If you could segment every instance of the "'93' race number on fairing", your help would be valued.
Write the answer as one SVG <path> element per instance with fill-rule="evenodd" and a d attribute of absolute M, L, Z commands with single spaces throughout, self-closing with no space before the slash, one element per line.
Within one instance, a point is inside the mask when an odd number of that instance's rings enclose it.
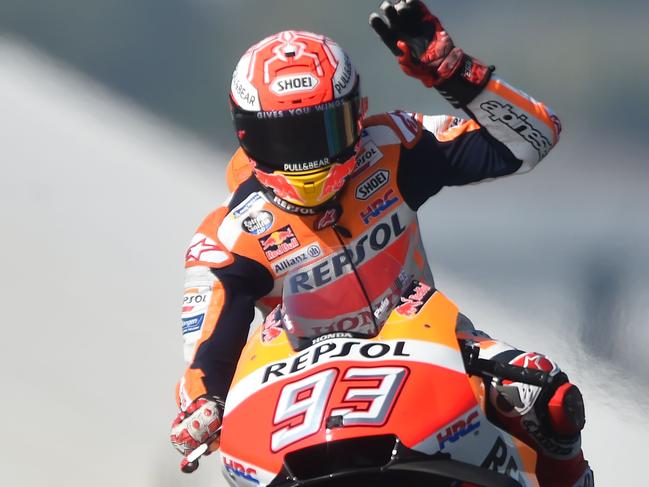
<path fill-rule="evenodd" d="M 288 421 L 288 424 L 274 431 L 271 437 L 271 450 L 276 452 L 319 431 L 325 418 L 325 413 L 330 409 L 329 417 L 341 417 L 341 422 L 336 427 L 359 426 L 381 426 L 386 422 L 408 374 L 408 368 L 395 366 L 383 367 L 351 367 L 338 377 L 340 371 L 334 368 L 324 370 L 284 386 L 281 391 L 274 417 L 274 426 L 280 426 Z M 346 388 L 342 401 L 338 404 L 330 404 L 332 393 L 338 380 Z M 358 404 L 363 404 L 359 409 Z"/>

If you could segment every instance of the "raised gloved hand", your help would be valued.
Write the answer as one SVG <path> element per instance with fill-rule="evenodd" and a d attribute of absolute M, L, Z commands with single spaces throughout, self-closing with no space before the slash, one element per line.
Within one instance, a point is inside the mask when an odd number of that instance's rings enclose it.
<path fill-rule="evenodd" d="M 463 106 L 473 99 L 487 82 L 493 69 L 467 55 L 455 45 L 437 17 L 430 12 L 424 3 L 419 0 L 399 0 L 394 3 L 386 0 L 380 5 L 381 15 L 373 12 L 370 16 L 370 24 L 397 59 L 401 68 L 407 75 L 419 79 L 427 87 L 436 87 L 456 106 Z"/>
<path fill-rule="evenodd" d="M 181 470 L 189 474 L 198 468 L 198 456 L 204 453 L 206 454 L 217 449 L 219 445 L 220 431 L 224 407 L 223 401 L 215 397 L 200 397 L 191 403 L 185 411 L 181 411 L 172 423 L 170 439 L 174 447 L 185 456 L 181 463 Z"/>

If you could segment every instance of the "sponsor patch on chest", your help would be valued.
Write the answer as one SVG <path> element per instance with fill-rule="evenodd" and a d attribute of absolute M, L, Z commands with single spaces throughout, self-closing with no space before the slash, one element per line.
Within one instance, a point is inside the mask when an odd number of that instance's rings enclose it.
<path fill-rule="evenodd" d="M 323 254 L 321 247 L 318 243 L 314 243 L 293 253 L 278 261 L 277 261 L 272 265 L 274 273 L 278 276 L 283 275 L 302 264 L 315 260 Z"/>
<path fill-rule="evenodd" d="M 372 166 L 376 163 L 383 158 L 383 154 L 375 143 L 370 141 L 363 145 L 363 146 L 356 158 L 356 172 L 358 173 Z"/>
<path fill-rule="evenodd" d="M 286 225 L 266 236 L 259 239 L 260 245 L 267 259 L 271 261 L 300 246 L 300 244 L 290 225 Z"/>
<path fill-rule="evenodd" d="M 262 234 L 271 228 L 274 222 L 273 214 L 267 211 L 258 211 L 250 214 L 249 216 L 242 220 L 242 229 L 248 233 L 255 235 Z"/>
<path fill-rule="evenodd" d="M 355 193 L 356 198 L 360 200 L 367 200 L 380 189 L 388 183 L 390 178 L 390 172 L 386 169 L 379 169 L 372 174 L 357 185 Z"/>

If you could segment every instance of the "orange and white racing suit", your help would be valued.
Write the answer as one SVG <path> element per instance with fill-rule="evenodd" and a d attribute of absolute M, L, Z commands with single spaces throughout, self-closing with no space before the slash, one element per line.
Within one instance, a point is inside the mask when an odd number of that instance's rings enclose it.
<path fill-rule="evenodd" d="M 369 117 L 365 120 L 355 171 L 331 207 L 319 212 L 294 206 L 267 193 L 250 173 L 246 156 L 240 149 L 231 160 L 228 176 L 232 192 L 223 205 L 208 215 L 200 225 L 186 252 L 186 279 L 182 318 L 184 353 L 188 366 L 178 385 L 178 404 L 182 410 L 204 393 L 225 398 L 240 354 L 246 341 L 255 306 L 266 312 L 280 303 L 283 285 L 291 285 L 297 290 L 330 285 L 343 275 L 348 256 L 338 250 L 343 243 L 351 252 L 357 269 L 371 268 L 375 255 L 388 252 L 418 279 L 432 283 L 432 277 L 420 236 L 417 213 L 422 204 L 446 186 L 458 186 L 531 170 L 559 140 L 560 122 L 548 108 L 494 76 L 478 96 L 466 106 L 467 120 L 452 116 L 427 116 L 399 111 Z M 362 324 L 351 315 L 327 331 L 351 331 Z M 495 345 L 499 353 L 514 350 L 492 340 L 483 340 L 485 347 Z M 307 265 L 287 283 L 284 278 L 290 270 Z M 573 458 L 579 450 L 579 445 L 569 455 Z"/>

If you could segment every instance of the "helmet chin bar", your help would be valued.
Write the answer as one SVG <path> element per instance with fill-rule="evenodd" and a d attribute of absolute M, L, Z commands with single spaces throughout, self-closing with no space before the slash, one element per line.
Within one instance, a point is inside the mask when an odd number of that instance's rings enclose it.
<path fill-rule="evenodd" d="M 294 173 L 276 170 L 268 171 L 263 164 L 258 164 L 251 159 L 254 174 L 262 187 L 266 188 L 266 194 L 272 194 L 272 201 L 281 208 L 287 211 L 299 214 L 317 214 L 320 210 L 328 208 L 328 204 L 343 188 L 347 180 L 352 173 L 356 164 L 355 151 L 352 150 L 351 154 L 345 158 L 344 162 L 335 162 L 322 169 L 311 171 L 303 171 Z"/>
<path fill-rule="evenodd" d="M 277 207 L 284 211 L 295 214 L 302 215 L 317 215 L 336 205 L 339 192 L 334 195 L 334 196 L 325 202 L 317 206 L 311 207 L 297 205 L 276 195 L 272 188 L 264 187 L 263 192 L 269 201 Z"/>

